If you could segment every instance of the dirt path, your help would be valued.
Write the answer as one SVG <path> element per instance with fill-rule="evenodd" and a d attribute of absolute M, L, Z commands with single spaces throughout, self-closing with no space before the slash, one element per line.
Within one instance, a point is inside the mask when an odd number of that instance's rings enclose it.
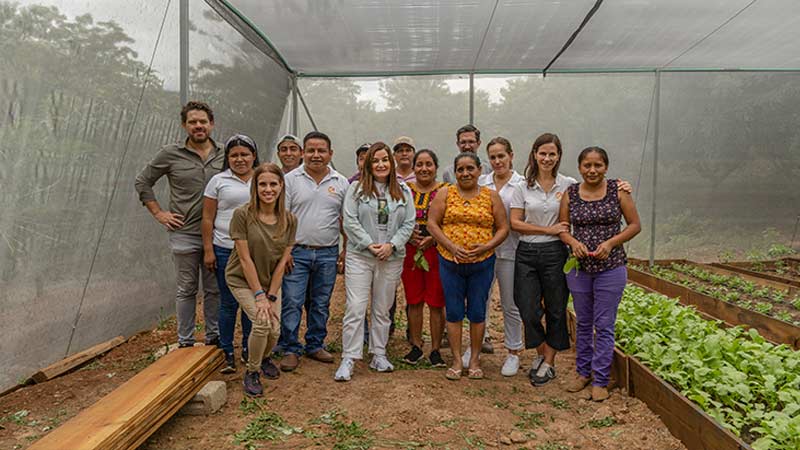
<path fill-rule="evenodd" d="M 221 411 L 209 417 L 175 416 L 153 435 L 141 449 L 201 449 L 272 448 L 281 449 L 318 448 L 355 449 L 378 448 L 417 448 L 476 449 L 489 447 L 552 450 L 583 449 L 680 449 L 685 448 L 644 404 L 615 390 L 608 401 L 598 404 L 581 399 L 579 394 L 568 394 L 563 390 L 574 366 L 574 353 L 566 352 L 557 358 L 558 378 L 545 387 L 533 388 L 525 376 L 533 353 L 526 351 L 519 375 L 508 379 L 498 374 L 504 358 L 501 313 L 495 291 L 491 313 L 491 331 L 495 344 L 495 354 L 482 356 L 486 380 L 446 381 L 443 370 L 397 364 L 394 374 L 378 374 L 365 368 L 368 361 L 358 363 L 351 383 L 337 383 L 332 380 L 336 365 L 301 359 L 300 368 L 265 384 L 265 396 L 259 400 L 244 399 L 241 383 L 242 366 L 237 374 L 214 376 L 227 382 L 228 401 Z M 28 387 L 0 398 L 0 449 L 23 449 L 40 436 L 105 395 L 154 360 L 153 353 L 174 339 L 174 322 L 170 321 L 156 330 L 142 334 L 84 368 L 47 383 Z M 341 348 L 341 320 L 344 309 L 344 291 L 340 277 L 333 298 L 328 342 L 335 348 Z M 404 339 L 404 315 L 398 307 L 398 321 L 401 325 L 390 342 L 390 356 L 399 360 L 408 349 Z M 442 352 L 446 361 L 451 360 L 447 348 Z"/>

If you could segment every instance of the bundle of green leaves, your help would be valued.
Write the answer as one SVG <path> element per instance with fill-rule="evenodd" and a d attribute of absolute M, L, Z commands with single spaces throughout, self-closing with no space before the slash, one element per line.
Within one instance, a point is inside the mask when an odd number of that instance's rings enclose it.
<path fill-rule="evenodd" d="M 677 301 L 658 294 L 647 293 L 640 288 L 629 286 L 625 290 L 619 309 L 616 331 L 618 345 L 628 354 L 637 357 L 660 377 L 674 386 L 725 427 L 752 443 L 753 449 L 800 449 L 800 352 L 796 352 L 784 345 L 777 346 L 765 341 L 753 328 L 746 332 L 740 327 L 722 329 L 717 322 L 703 320 L 694 309 L 682 306 Z"/>

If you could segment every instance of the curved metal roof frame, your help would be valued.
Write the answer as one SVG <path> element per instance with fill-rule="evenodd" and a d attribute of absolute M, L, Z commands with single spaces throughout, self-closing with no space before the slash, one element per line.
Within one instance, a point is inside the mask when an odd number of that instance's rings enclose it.
<path fill-rule="evenodd" d="M 800 2 L 791 0 L 587 0 L 419 0 L 404 2 L 389 0 L 277 0 L 266 2 L 255 0 L 205 0 L 241 34 L 296 77 L 370 77 L 461 74 L 510 74 L 751 71 L 800 72 L 800 55 L 795 44 L 800 40 Z"/>

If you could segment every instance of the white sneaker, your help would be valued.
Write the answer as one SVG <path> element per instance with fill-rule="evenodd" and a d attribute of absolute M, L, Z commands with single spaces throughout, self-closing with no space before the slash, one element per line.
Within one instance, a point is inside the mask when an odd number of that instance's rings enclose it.
<path fill-rule="evenodd" d="M 394 370 L 394 366 L 388 360 L 385 355 L 374 355 L 370 364 L 369 367 L 379 372 L 391 372 Z"/>
<path fill-rule="evenodd" d="M 466 369 L 467 368 L 468 368 L 470 364 L 471 354 L 471 349 L 469 346 L 464 353 L 462 355 L 462 367 Z"/>
<path fill-rule="evenodd" d="M 350 381 L 352 375 L 354 364 L 354 360 L 350 358 L 343 358 L 339 367 L 336 372 L 334 377 L 335 381 Z"/>
<path fill-rule="evenodd" d="M 516 375 L 520 366 L 520 358 L 516 355 L 509 353 L 506 358 L 502 367 L 501 371 L 501 375 L 508 377 Z"/>

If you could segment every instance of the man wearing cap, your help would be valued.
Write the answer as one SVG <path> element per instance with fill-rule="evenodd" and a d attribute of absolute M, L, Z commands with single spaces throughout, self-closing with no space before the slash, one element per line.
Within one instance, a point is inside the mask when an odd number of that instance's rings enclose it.
<path fill-rule="evenodd" d="M 312 359 L 327 363 L 333 363 L 333 356 L 323 347 L 327 332 L 330 299 L 336 279 L 339 250 L 340 221 L 345 194 L 349 186 L 348 180 L 329 165 L 333 154 L 329 137 L 322 132 L 312 131 L 303 138 L 303 164 L 285 176 L 285 191 L 286 207 L 297 219 L 296 243 L 291 253 L 292 259 L 291 268 L 283 278 L 282 291 L 281 330 L 278 347 L 285 353 L 280 365 L 283 371 L 292 371 L 299 365 L 299 357 L 303 354 Z M 307 315 L 307 330 L 305 334 L 305 347 L 299 341 L 299 331 L 303 307 L 308 289 L 311 297 Z"/>
<path fill-rule="evenodd" d="M 394 142 L 393 149 L 396 166 L 396 174 L 399 181 L 405 182 L 416 181 L 413 165 L 413 160 L 415 152 L 415 147 L 412 138 L 405 136 L 400 136 Z"/>
<path fill-rule="evenodd" d="M 474 125 L 468 124 L 458 129 L 456 134 L 457 138 L 456 142 L 459 152 L 466 152 L 477 153 L 481 144 L 480 137 L 480 132 Z M 442 178 L 444 182 L 455 184 L 456 180 L 454 172 L 454 167 L 452 163 L 445 167 Z M 482 174 L 487 174 L 491 172 L 491 168 L 490 164 L 482 164 Z"/>
<path fill-rule="evenodd" d="M 181 109 L 181 123 L 188 136 L 183 142 L 164 146 L 136 177 L 135 186 L 140 200 L 157 221 L 168 230 L 170 248 L 173 254 L 177 281 L 176 308 L 179 347 L 186 347 L 194 345 L 196 297 L 200 275 L 202 278 L 206 345 L 219 345 L 218 318 L 220 305 L 219 292 L 215 274 L 203 265 L 203 245 L 201 233 L 203 194 L 207 182 L 224 168 L 224 150 L 209 137 L 215 123 L 213 113 L 207 103 L 190 101 Z M 168 210 L 162 210 L 156 198 L 153 187 L 159 179 L 166 175 L 169 181 L 170 195 Z"/>
<path fill-rule="evenodd" d="M 302 164 L 302 148 L 299 139 L 295 136 L 291 134 L 286 134 L 280 138 L 277 144 L 277 154 L 280 161 L 284 174 L 287 174 Z"/>
<path fill-rule="evenodd" d="M 364 143 L 356 149 L 357 167 L 357 171 L 347 181 L 352 184 L 352 183 L 360 180 L 361 174 L 366 156 L 368 150 L 371 145 L 370 143 Z"/>

